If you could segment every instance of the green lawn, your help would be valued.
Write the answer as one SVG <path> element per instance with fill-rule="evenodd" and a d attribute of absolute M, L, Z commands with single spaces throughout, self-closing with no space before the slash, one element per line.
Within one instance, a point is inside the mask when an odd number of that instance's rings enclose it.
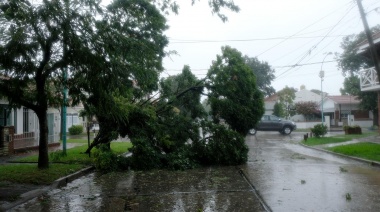
<path fill-rule="evenodd" d="M 7 182 L 22 183 L 44 185 L 51 184 L 55 180 L 72 173 L 76 172 L 85 167 L 93 164 L 93 157 L 89 157 L 89 155 L 84 153 L 87 148 L 87 144 L 82 144 L 84 145 L 68 149 L 67 150 L 67 156 L 62 156 L 60 150 L 49 154 L 49 159 L 51 163 L 48 170 L 40 170 L 37 168 L 38 154 L 16 160 L 16 162 L 30 162 L 30 164 L 21 164 L 11 163 L 4 165 L 0 165 L 0 182 Z M 111 142 L 111 149 L 117 154 L 128 152 L 128 149 L 133 145 L 129 142 Z M 68 142 L 77 143 L 70 139 Z"/>
<path fill-rule="evenodd" d="M 20 183 L 42 185 L 47 185 L 64 176 L 66 176 L 79 170 L 85 167 L 81 164 L 51 164 L 49 169 L 44 170 L 40 170 L 37 168 L 37 164 L 11 164 L 7 165 L 0 165 L 0 182 L 5 182 Z"/>
<path fill-rule="evenodd" d="M 380 162 L 380 145 L 375 143 L 366 142 L 364 143 L 359 143 L 347 145 L 339 146 L 328 148 L 327 149 L 327 150 L 338 153 L 351 156 L 357 157 Z"/>
<path fill-rule="evenodd" d="M 64 157 L 60 156 L 61 151 L 53 152 L 50 153 L 49 156 L 50 161 L 54 162 L 71 163 L 91 164 L 93 158 L 88 155 L 83 153 L 87 150 L 87 140 L 85 145 L 83 142 L 83 145 L 68 149 L 67 148 L 67 152 L 66 157 Z M 121 154 L 127 152 L 128 152 L 128 148 L 132 147 L 132 144 L 129 142 L 111 142 L 111 149 L 117 154 Z M 37 162 L 38 160 L 38 155 L 34 155 L 16 160 L 18 162 Z M 78 139 L 71 139 L 67 141 L 69 142 L 67 143 L 81 143 L 79 142 L 75 142 L 73 141 L 78 141 Z M 94 148 L 92 151 L 96 150 Z"/>
<path fill-rule="evenodd" d="M 334 143 L 338 143 L 348 141 L 355 139 L 367 137 L 379 134 L 376 132 L 367 132 L 359 135 L 352 135 L 354 134 L 348 135 L 338 135 L 330 137 L 315 138 L 317 137 L 308 138 L 306 142 L 304 141 L 301 142 L 304 144 L 310 146 L 320 145 Z"/>

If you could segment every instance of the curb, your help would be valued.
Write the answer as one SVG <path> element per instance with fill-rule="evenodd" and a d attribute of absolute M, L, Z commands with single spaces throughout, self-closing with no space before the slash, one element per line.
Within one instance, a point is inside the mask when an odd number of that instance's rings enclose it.
<path fill-rule="evenodd" d="M 53 189 L 55 189 L 64 186 L 68 183 L 78 178 L 87 174 L 93 170 L 94 170 L 94 166 L 92 166 L 80 170 L 74 173 L 56 180 L 50 185 L 42 188 L 29 191 L 21 195 L 20 194 L 20 199 L 13 202 L 0 205 L 0 211 L 6 211 L 11 209 L 30 200 L 43 194 Z"/>
<path fill-rule="evenodd" d="M 300 145 L 308 148 L 320 151 L 331 154 L 338 156 L 355 160 L 360 162 L 367 163 L 371 166 L 378 167 L 380 167 L 380 162 L 374 161 L 369 160 L 361 158 L 351 156 L 342 154 L 341 153 L 337 153 L 327 150 L 310 146 L 305 145 L 301 143 L 300 144 Z"/>

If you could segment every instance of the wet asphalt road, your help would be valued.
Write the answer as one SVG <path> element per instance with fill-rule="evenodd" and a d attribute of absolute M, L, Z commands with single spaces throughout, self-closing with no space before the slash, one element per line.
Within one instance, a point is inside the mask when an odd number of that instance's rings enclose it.
<path fill-rule="evenodd" d="M 248 174 L 250 180 L 256 187 L 265 201 L 273 211 L 380 211 L 380 169 L 361 162 L 310 149 L 299 145 L 302 135 L 295 133 L 289 136 L 282 136 L 276 133 L 266 133 L 264 134 L 259 132 L 256 136 L 248 136 L 246 140 L 250 148 L 250 155 L 249 162 L 241 168 Z M 347 197 L 350 196 L 351 200 Z"/>
<path fill-rule="evenodd" d="M 103 175 L 93 173 L 78 179 L 59 189 L 55 189 L 22 205 L 12 209 L 12 211 L 380 211 L 380 169 L 368 165 L 364 163 L 307 148 L 299 145 L 302 134 L 293 133 L 289 136 L 283 136 L 277 133 L 270 133 L 258 132 L 256 136 L 247 136 L 246 141 L 250 149 L 248 164 L 237 167 L 211 167 L 178 172 L 164 171 L 112 173 Z M 349 201 L 346 196 L 352 197 Z M 255 191 L 259 191 L 259 197 Z"/>

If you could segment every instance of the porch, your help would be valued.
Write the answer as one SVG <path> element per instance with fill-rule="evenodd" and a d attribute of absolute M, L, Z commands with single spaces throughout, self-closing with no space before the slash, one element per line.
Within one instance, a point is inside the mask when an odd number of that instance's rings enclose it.
<path fill-rule="evenodd" d="M 39 143 L 39 133 L 34 132 L 30 132 L 19 134 L 14 134 L 14 127 L 12 126 L 6 126 L 4 127 L 0 127 L 0 156 L 12 155 L 18 152 L 23 152 L 31 150 L 35 150 L 38 149 Z M 61 144 L 58 142 L 53 142 L 55 141 L 59 141 L 59 136 L 57 135 L 49 135 L 48 138 L 48 146 L 53 146 Z"/>
<path fill-rule="evenodd" d="M 360 83 L 361 91 L 378 91 L 380 90 L 380 86 L 377 73 L 374 66 L 373 68 L 366 69 L 359 72 L 360 76 Z"/>

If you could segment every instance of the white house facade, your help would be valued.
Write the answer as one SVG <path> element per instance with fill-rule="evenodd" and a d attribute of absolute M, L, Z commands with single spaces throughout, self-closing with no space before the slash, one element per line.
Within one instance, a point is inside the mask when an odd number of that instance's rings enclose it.
<path fill-rule="evenodd" d="M 13 144 L 12 148 L 16 150 L 25 148 L 34 147 L 39 145 L 39 123 L 38 118 L 32 110 L 24 107 L 16 108 L 10 108 L 7 101 L 1 98 L 0 103 L 0 128 L 2 131 L 0 139 L 0 148 L 6 146 L 6 144 L 10 138 L 8 134 L 9 132 L 9 128 L 12 128 L 13 139 L 12 137 Z M 54 108 L 49 108 L 47 112 L 48 134 L 48 144 L 59 143 L 61 130 L 61 110 Z M 84 107 L 80 105 L 76 107 L 68 107 L 67 109 L 66 124 L 67 122 L 66 133 L 72 125 L 83 125 L 84 120 L 78 116 L 81 109 L 82 111 Z"/>

